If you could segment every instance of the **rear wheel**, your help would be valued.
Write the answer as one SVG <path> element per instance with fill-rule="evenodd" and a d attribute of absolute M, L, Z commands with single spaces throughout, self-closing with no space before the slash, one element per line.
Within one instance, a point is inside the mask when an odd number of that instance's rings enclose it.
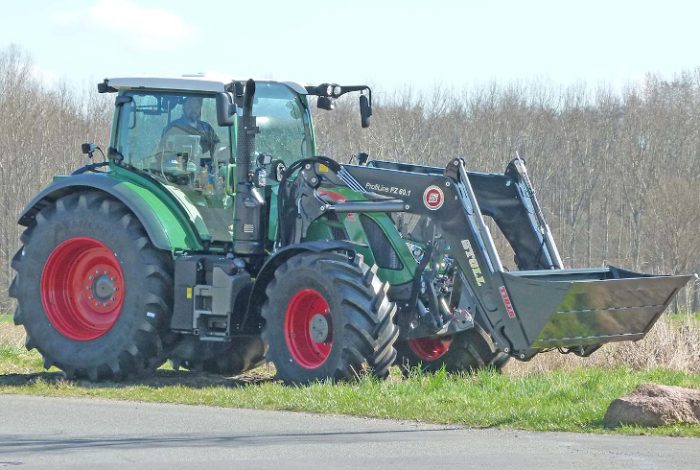
<path fill-rule="evenodd" d="M 154 369 L 164 361 L 164 341 L 172 309 L 172 263 L 169 253 L 158 250 L 153 246 L 139 221 L 122 203 L 101 192 L 87 191 L 60 197 L 55 203 L 42 208 L 21 238 L 23 246 L 15 256 L 12 265 L 17 272 L 9 293 L 19 301 L 14 322 L 25 326 L 27 334 L 26 345 L 28 349 L 36 348 L 43 355 L 45 368 L 55 365 L 66 372 L 68 376 L 96 380 L 139 374 Z"/>
<path fill-rule="evenodd" d="M 499 371 L 508 361 L 508 356 L 495 350 L 489 336 L 478 325 L 474 329 L 467 330 L 448 337 L 435 337 L 417 338 L 397 343 L 397 348 L 400 366 L 405 373 L 416 367 L 426 371 L 436 371 L 444 367 L 447 372 L 472 372 L 489 367 Z"/>
<path fill-rule="evenodd" d="M 364 369 L 381 378 L 386 377 L 396 355 L 393 345 L 399 333 L 393 322 L 396 306 L 388 300 L 385 286 L 359 256 L 350 261 L 346 255 L 330 253 L 302 253 L 291 258 L 277 268 L 274 278 L 266 289 L 267 300 L 262 309 L 262 315 L 265 320 L 263 338 L 268 347 L 267 358 L 276 366 L 278 378 L 288 383 L 305 383 L 323 379 L 339 380 L 356 378 Z"/>

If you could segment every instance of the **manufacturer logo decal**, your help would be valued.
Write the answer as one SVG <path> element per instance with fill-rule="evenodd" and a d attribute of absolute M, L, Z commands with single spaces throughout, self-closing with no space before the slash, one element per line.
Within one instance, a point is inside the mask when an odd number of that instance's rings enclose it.
<path fill-rule="evenodd" d="M 436 210 L 443 206 L 444 200 L 444 194 L 441 188 L 434 185 L 430 185 L 424 192 L 423 197 L 424 203 L 427 208 L 431 210 Z"/>
<path fill-rule="evenodd" d="M 485 280 L 476 258 L 471 244 L 469 240 L 465 239 L 461 241 L 462 247 L 467 258 L 473 275 L 478 286 L 485 284 Z"/>
<path fill-rule="evenodd" d="M 505 286 L 500 286 L 499 289 L 501 296 L 505 306 L 506 311 L 510 319 L 516 319 L 516 314 L 509 296 Z"/>

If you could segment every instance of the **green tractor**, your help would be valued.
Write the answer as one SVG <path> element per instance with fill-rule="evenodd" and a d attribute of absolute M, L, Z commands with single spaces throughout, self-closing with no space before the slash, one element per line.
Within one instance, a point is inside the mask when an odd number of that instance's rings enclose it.
<path fill-rule="evenodd" d="M 291 82 L 222 80 L 197 76 L 173 79 L 141 78 L 106 79 L 97 90 L 116 95 L 110 146 L 103 162 L 90 163 L 68 176 L 59 176 L 30 202 L 18 220 L 25 228 L 21 248 L 11 262 L 16 274 L 9 293 L 18 300 L 14 321 L 27 329 L 26 348 L 40 350 L 46 367 L 57 366 L 70 377 L 113 380 L 151 372 L 169 359 L 175 367 L 235 375 L 269 361 L 275 364 L 278 378 L 289 383 L 350 379 L 367 372 L 385 378 L 392 365 L 461 371 L 502 367 L 510 357 L 523 361 L 551 348 L 586 356 L 607 342 L 641 339 L 690 276 L 649 276 L 616 268 L 564 269 L 521 158 L 511 161 L 503 174 L 468 172 L 464 159 L 452 158 L 444 168 L 375 160 L 360 152 L 352 165 L 318 156 L 308 97 L 314 97 L 320 109 L 333 110 L 335 100 L 346 93 L 358 93 L 361 125 L 367 128 L 372 111 L 371 90 L 366 86 L 304 86 Z M 511 246 L 518 270 L 504 270 L 486 220 L 491 218 Z M 97 147 L 85 143 L 82 150 L 92 159 Z"/>

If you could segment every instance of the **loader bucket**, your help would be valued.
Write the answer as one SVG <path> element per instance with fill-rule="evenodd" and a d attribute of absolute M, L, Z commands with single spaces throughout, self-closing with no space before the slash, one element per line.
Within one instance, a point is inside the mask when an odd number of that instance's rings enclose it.
<path fill-rule="evenodd" d="M 601 269 L 589 269 L 511 272 L 502 274 L 505 289 L 499 289 L 506 308 L 503 331 L 516 351 L 528 351 L 527 356 L 548 348 L 571 348 L 579 346 L 593 346 L 616 341 L 638 340 L 644 337 L 676 294 L 691 277 L 686 275 L 668 276 L 652 276 L 610 267 Z"/>

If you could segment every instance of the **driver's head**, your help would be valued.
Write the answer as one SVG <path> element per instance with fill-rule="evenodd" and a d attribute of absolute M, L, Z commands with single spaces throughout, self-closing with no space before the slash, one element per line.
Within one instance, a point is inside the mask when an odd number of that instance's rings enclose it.
<path fill-rule="evenodd" d="M 189 97 L 184 100 L 183 106 L 183 117 L 192 122 L 198 121 L 201 115 L 202 103 L 202 98 L 194 97 Z"/>

